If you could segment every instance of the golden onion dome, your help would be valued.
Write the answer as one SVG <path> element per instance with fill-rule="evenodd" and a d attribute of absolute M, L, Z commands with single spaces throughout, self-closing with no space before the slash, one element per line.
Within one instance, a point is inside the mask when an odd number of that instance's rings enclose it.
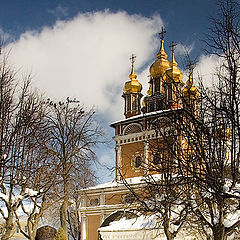
<path fill-rule="evenodd" d="M 151 65 L 150 69 L 150 73 L 153 78 L 161 76 L 163 77 L 166 71 L 170 66 L 169 61 L 167 59 L 167 55 L 164 50 L 164 41 L 162 38 L 161 42 L 161 46 L 159 52 L 158 52 L 156 61 Z"/>
<path fill-rule="evenodd" d="M 166 81 L 173 82 L 171 81 L 175 82 L 179 82 L 182 83 L 183 75 L 179 68 L 177 67 L 178 65 L 176 61 L 175 60 L 174 52 L 172 52 L 172 61 L 170 63 L 170 68 L 166 70 Z"/>
<path fill-rule="evenodd" d="M 186 99 L 190 99 L 194 100 L 198 99 L 198 98 L 200 94 L 199 90 L 193 85 L 193 81 L 192 72 L 190 72 L 188 81 L 186 82 L 187 86 L 183 89 L 183 97 Z"/>
<path fill-rule="evenodd" d="M 130 81 L 127 81 L 124 86 L 124 90 L 123 88 L 124 93 L 137 93 L 141 92 L 142 88 L 142 86 L 136 78 L 137 78 L 137 76 L 134 71 L 134 64 L 132 64 L 132 70 L 129 76 Z"/>

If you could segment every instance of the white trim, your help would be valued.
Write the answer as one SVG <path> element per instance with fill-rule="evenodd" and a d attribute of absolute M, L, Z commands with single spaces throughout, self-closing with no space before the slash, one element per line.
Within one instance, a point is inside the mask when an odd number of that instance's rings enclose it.
<path fill-rule="evenodd" d="M 135 133 L 127 135 L 118 135 L 113 138 L 116 142 L 116 144 L 124 145 L 127 144 L 137 142 L 141 142 L 145 141 L 149 139 L 155 139 L 156 137 L 156 131 L 154 130 L 145 130 L 147 131 L 138 132 L 140 133 Z M 156 138 L 161 138 L 161 136 L 159 136 Z"/>
<path fill-rule="evenodd" d="M 87 221 L 87 217 L 86 212 L 82 212 L 81 215 L 82 213 L 82 228 L 81 239 L 83 240 L 87 240 L 87 228 L 88 230 Z"/>

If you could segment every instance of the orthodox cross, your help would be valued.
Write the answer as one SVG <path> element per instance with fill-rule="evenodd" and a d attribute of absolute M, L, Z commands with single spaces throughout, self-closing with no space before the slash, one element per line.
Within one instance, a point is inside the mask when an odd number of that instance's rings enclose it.
<path fill-rule="evenodd" d="M 133 53 L 129 59 L 131 61 L 132 65 L 133 66 L 135 62 L 136 57 Z"/>
<path fill-rule="evenodd" d="M 178 44 L 175 43 L 173 41 L 169 47 L 171 48 L 172 53 L 174 53 L 176 45 Z"/>
<path fill-rule="evenodd" d="M 162 41 L 163 39 L 164 41 L 164 36 L 166 33 L 165 29 L 162 27 L 162 30 L 159 34 L 159 35 Z"/>

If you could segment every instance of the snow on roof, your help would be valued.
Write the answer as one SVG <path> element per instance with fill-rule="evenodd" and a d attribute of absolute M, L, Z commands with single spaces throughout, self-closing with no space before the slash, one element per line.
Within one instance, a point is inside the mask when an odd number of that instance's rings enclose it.
<path fill-rule="evenodd" d="M 86 188 L 84 189 L 86 190 L 97 189 L 108 188 L 115 187 L 123 184 L 121 184 L 121 183 L 114 180 L 114 181 L 109 182 L 101 184 L 98 184 L 98 185 Z"/>
<path fill-rule="evenodd" d="M 91 187 L 89 187 L 83 190 L 92 190 L 97 189 L 110 188 L 122 186 L 126 186 L 124 184 L 124 180 L 125 180 L 127 184 L 131 185 L 143 183 L 146 181 L 147 177 L 145 176 L 138 176 L 140 177 L 125 178 L 127 179 L 117 181 L 113 181 L 101 184 Z M 162 179 L 159 177 L 163 175 L 160 174 L 155 174 L 150 176 L 154 180 L 158 180 Z"/>
<path fill-rule="evenodd" d="M 146 117 L 159 114 L 173 111 L 180 110 L 183 108 L 177 108 L 175 109 L 169 109 L 154 111 L 155 112 L 142 113 L 138 115 L 132 117 L 126 118 L 128 119 L 123 119 L 112 123 L 112 124 L 109 125 L 112 127 L 114 127 L 116 124 L 127 121 L 131 121 L 142 117 Z"/>
<path fill-rule="evenodd" d="M 157 221 L 157 217 L 158 216 L 154 215 L 149 216 L 143 215 L 140 216 L 135 218 L 130 219 L 126 219 L 126 217 L 121 218 L 120 220 L 111 222 L 108 226 L 102 227 L 98 229 L 101 231 L 109 231 L 128 230 L 132 230 L 149 229 L 153 229 L 156 227 Z"/>

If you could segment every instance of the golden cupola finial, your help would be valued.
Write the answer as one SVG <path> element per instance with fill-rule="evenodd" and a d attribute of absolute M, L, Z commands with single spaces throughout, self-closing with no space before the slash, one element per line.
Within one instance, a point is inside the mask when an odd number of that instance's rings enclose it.
<path fill-rule="evenodd" d="M 142 86 L 136 78 L 137 78 L 137 74 L 136 76 L 134 69 L 134 64 L 136 57 L 133 53 L 132 56 L 130 58 L 131 64 L 132 62 L 132 67 L 131 72 L 129 76 L 130 81 L 127 81 L 124 86 L 124 90 L 123 88 L 124 93 L 137 93 L 141 92 L 142 88 Z"/>
<path fill-rule="evenodd" d="M 136 56 L 134 56 L 133 53 L 130 59 L 132 64 L 131 74 L 130 72 L 129 79 L 132 80 L 136 80 L 137 76 L 135 73 L 134 68 L 134 64 Z"/>
<path fill-rule="evenodd" d="M 157 54 L 157 58 L 160 59 L 167 59 L 167 54 L 165 53 L 164 46 L 164 40 L 162 36 L 161 40 L 161 44 L 159 52 Z"/>
<path fill-rule="evenodd" d="M 193 77 L 193 67 L 192 63 L 190 63 L 189 68 L 190 68 L 189 77 L 186 83 L 187 85 L 183 90 L 183 96 L 186 100 L 188 99 L 197 100 L 200 94 L 199 90 L 194 86 Z"/>
<path fill-rule="evenodd" d="M 175 52 L 174 54 L 175 47 L 177 44 L 173 42 L 172 43 L 170 46 L 172 53 L 172 59 L 170 63 L 170 67 L 166 72 L 166 80 L 169 82 L 178 82 L 182 83 L 183 75 L 179 68 L 177 67 L 178 65 L 175 59 Z"/>
<path fill-rule="evenodd" d="M 167 59 L 167 55 L 164 50 L 164 36 L 166 32 L 162 26 L 162 30 L 159 34 L 161 37 L 161 43 L 159 52 L 157 54 L 157 58 L 153 64 L 151 65 L 150 69 L 150 73 L 153 78 L 158 77 L 163 77 L 164 74 L 166 70 L 170 67 L 169 62 Z"/>

